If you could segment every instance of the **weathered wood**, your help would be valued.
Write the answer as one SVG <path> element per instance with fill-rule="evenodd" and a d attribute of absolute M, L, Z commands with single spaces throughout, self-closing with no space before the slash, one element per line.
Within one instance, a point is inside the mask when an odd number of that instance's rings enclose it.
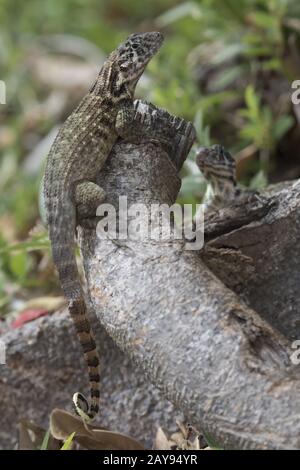
<path fill-rule="evenodd" d="M 264 320 L 208 269 L 198 252 L 186 250 L 182 241 L 126 240 L 118 241 L 98 239 L 92 229 L 81 232 L 81 244 L 91 299 L 99 320 L 118 346 L 128 354 L 143 370 L 146 376 L 199 427 L 210 434 L 224 448 L 300 448 L 300 427 L 298 416 L 300 401 L 300 369 L 290 362 L 290 341 Z M 272 270 L 277 256 L 287 270 L 288 266 L 287 254 L 296 250 L 299 236 L 299 210 L 298 185 L 275 197 L 271 205 L 267 201 L 260 214 L 255 216 L 249 230 L 243 219 L 238 230 L 232 224 L 229 233 L 210 238 L 210 251 L 201 252 L 203 260 L 216 259 L 225 236 L 226 248 L 234 252 L 238 268 L 233 277 L 240 294 L 255 269 L 260 266 L 260 284 L 273 277 L 271 272 L 266 278 L 269 262 Z M 108 193 L 108 201 L 117 205 L 119 195 L 128 195 L 128 204 L 139 202 L 149 205 L 154 202 L 171 204 L 175 201 L 179 187 L 176 162 L 183 161 L 173 154 L 173 161 L 158 144 L 147 143 L 135 145 L 118 142 L 98 180 Z M 243 242 L 242 257 L 238 255 L 239 241 L 232 245 L 227 241 L 238 233 Z M 285 238 L 279 246 L 287 246 L 287 251 L 271 253 L 281 237 Z M 254 280 L 248 296 L 254 304 L 256 284 Z M 246 274 L 239 285 L 238 279 L 245 261 Z M 190 134 L 183 153 L 187 154 L 192 139 Z M 258 239 L 254 239 L 256 228 L 262 225 Z M 222 271 L 222 263 L 211 262 Z M 293 219 L 296 228 L 289 232 Z M 260 251 L 256 257 L 256 247 L 260 244 Z M 260 296 L 265 288 L 260 285 Z M 295 260 L 292 269 L 298 268 Z M 230 268 L 224 270 L 230 276 Z M 254 264 L 249 256 L 254 256 Z M 283 276 L 278 273 L 278 281 Z M 268 302 L 273 300 L 266 295 Z"/>
<path fill-rule="evenodd" d="M 264 204 L 250 205 L 246 207 L 237 207 L 218 212 L 208 219 L 206 227 L 210 240 L 206 245 L 202 255 L 212 271 L 229 287 L 242 296 L 246 303 L 253 308 L 286 336 L 291 339 L 299 339 L 300 327 L 300 297 L 299 293 L 300 277 L 300 258 L 299 254 L 300 240 L 300 182 L 292 182 L 288 185 L 280 185 L 264 192 Z M 232 229 L 233 222 L 245 217 L 248 213 L 248 218 L 245 223 Z M 261 216 L 257 217 L 259 211 Z M 219 231 L 216 233 L 217 226 Z"/>
<path fill-rule="evenodd" d="M 20 328 L 12 330 L 0 337 L 6 346 L 6 364 L 0 365 L 0 423 L 0 449 L 13 449 L 18 441 L 18 424 L 22 418 L 32 421 L 36 424 L 48 428 L 50 413 L 55 408 L 64 408 L 72 412 L 72 396 L 75 390 L 82 390 L 87 384 L 87 377 L 85 365 L 71 319 L 67 311 L 61 311 L 26 324 Z M 95 329 L 101 353 L 101 405 L 97 424 L 104 426 L 113 431 L 124 432 L 138 439 L 148 448 L 152 447 L 157 429 L 160 425 L 172 430 L 176 429 L 175 418 L 182 419 L 169 401 L 163 399 L 157 389 L 146 383 L 143 377 L 132 364 L 128 357 L 119 350 L 100 326 Z"/>

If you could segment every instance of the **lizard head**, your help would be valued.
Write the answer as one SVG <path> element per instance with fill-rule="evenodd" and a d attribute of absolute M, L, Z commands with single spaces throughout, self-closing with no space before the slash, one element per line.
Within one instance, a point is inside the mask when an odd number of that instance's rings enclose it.
<path fill-rule="evenodd" d="M 119 70 L 120 77 L 120 81 L 126 84 L 130 92 L 133 93 L 137 82 L 142 74 L 146 66 L 150 60 L 156 53 L 159 49 L 163 41 L 163 35 L 159 32 L 149 32 L 145 33 L 138 33 L 132 34 L 127 38 L 125 42 L 120 45 L 115 52 L 115 62 L 116 66 Z"/>
<path fill-rule="evenodd" d="M 210 147 L 200 147 L 197 151 L 196 162 L 200 170 L 208 182 L 212 185 L 216 192 L 220 193 L 224 193 L 228 190 L 235 188 L 236 184 L 236 180 L 235 171 L 236 167 L 234 158 L 231 155 L 222 145 L 214 145 Z"/>

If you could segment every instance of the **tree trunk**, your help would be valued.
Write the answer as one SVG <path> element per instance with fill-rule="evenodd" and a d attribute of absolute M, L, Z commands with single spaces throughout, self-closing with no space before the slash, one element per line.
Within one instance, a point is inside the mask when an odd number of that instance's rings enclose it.
<path fill-rule="evenodd" d="M 272 191 L 258 202 L 221 211 L 208 220 L 205 227 L 206 244 L 200 252 L 188 250 L 183 240 L 156 240 L 131 236 L 125 240 L 100 239 L 93 230 L 80 230 L 80 240 L 91 301 L 98 319 L 115 342 L 144 372 L 147 378 L 188 417 L 195 426 L 211 435 L 222 448 L 257 449 L 268 449 L 300 448 L 300 425 L 298 417 L 300 406 L 300 391 L 299 368 L 291 362 L 290 340 L 297 337 L 299 294 L 299 234 L 300 212 L 299 183 L 285 189 Z M 193 126 L 156 109 L 151 126 L 157 133 L 157 142 L 146 142 L 138 146 L 120 141 L 115 146 L 104 170 L 99 176 L 99 183 L 106 190 L 108 202 L 118 208 L 118 196 L 127 195 L 128 207 L 133 203 L 173 205 L 180 187 L 178 172 L 195 138 Z"/>

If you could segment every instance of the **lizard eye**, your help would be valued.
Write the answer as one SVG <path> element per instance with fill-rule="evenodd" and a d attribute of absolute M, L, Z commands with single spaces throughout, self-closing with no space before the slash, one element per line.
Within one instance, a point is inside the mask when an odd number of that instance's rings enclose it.
<path fill-rule="evenodd" d="M 138 48 L 138 44 L 137 43 L 133 43 L 132 46 L 133 49 L 137 49 Z"/>

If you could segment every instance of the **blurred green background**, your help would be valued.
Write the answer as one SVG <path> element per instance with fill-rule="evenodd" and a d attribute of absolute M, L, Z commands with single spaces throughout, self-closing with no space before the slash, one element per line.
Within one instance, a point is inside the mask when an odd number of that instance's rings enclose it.
<path fill-rule="evenodd" d="M 130 33 L 138 31 L 161 30 L 166 38 L 163 48 L 149 65 L 137 91 L 137 95 L 195 123 L 200 144 L 222 143 L 229 149 L 237 160 L 237 171 L 240 182 L 253 187 L 261 187 L 268 183 L 300 177 L 299 143 L 299 112 L 291 101 L 291 82 L 300 78 L 300 2 L 295 0 L 202 0 L 185 2 L 172 0 L 63 0 L 0 0 L 0 80 L 5 81 L 7 92 L 6 104 L 0 105 L 0 310 L 2 314 L 21 311 L 32 297 L 54 295 L 59 292 L 49 253 L 48 241 L 44 230 L 39 227 L 38 193 L 44 160 L 58 127 L 64 120 L 89 87 L 105 56 Z M 179 202 L 200 202 L 207 185 L 195 166 L 193 149 L 183 171 L 183 181 Z"/>

